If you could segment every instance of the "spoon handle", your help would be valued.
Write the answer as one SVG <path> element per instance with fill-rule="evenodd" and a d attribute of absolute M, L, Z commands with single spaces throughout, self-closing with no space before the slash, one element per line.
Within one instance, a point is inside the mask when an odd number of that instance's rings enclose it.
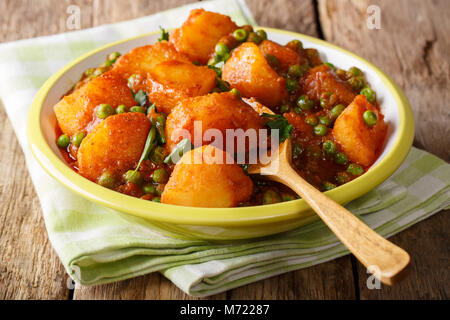
<path fill-rule="evenodd" d="M 325 195 L 307 182 L 290 166 L 281 166 L 280 171 L 271 178 L 288 186 L 305 200 L 342 242 L 364 266 L 382 282 L 388 285 L 391 285 L 402 278 L 406 273 L 410 258 L 406 251 L 385 239 L 374 231 L 358 218 L 346 209 Z"/>

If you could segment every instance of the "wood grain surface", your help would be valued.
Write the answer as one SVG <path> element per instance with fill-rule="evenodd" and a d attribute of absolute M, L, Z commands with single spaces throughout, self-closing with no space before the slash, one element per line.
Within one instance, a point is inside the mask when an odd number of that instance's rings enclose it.
<path fill-rule="evenodd" d="M 445 0 L 429 2 L 417 0 L 399 1 L 383 1 L 319 0 L 319 7 L 321 26 L 326 40 L 350 50 L 374 63 L 392 77 L 405 92 L 414 111 L 416 127 L 415 145 L 437 155 L 446 160 L 450 161 L 450 107 L 448 103 L 450 82 L 450 41 L 448 34 L 450 23 L 448 16 L 450 9 L 450 2 Z M 448 298 L 450 291 L 449 270 L 450 252 L 448 228 L 449 226 L 448 211 L 444 211 L 429 219 L 389 239 L 406 250 L 412 257 L 409 276 L 401 283 L 392 287 L 383 286 L 381 290 L 369 290 L 366 285 L 367 273 L 359 264 L 358 271 L 360 298 L 404 299 L 427 298 Z M 369 4 L 380 6 L 381 29 L 368 29 L 366 23 L 368 16 L 366 11 Z"/>
<path fill-rule="evenodd" d="M 394 78 L 405 91 L 415 112 L 417 131 L 415 144 L 448 160 L 450 152 L 448 92 L 449 82 L 449 39 L 446 33 L 449 29 L 448 15 L 450 2 L 443 0 L 429 3 L 418 0 L 378 1 L 293 0 L 246 0 L 259 25 L 285 29 L 325 38 L 370 60 Z M 46 233 L 39 203 L 26 168 L 23 155 L 4 110 L 0 107 L 0 222 L 0 299 L 191 299 L 160 274 L 156 273 L 108 285 L 71 289 L 65 272 L 50 244 Z M 448 261 L 450 257 L 448 235 L 449 226 L 448 212 L 442 212 L 390 239 L 410 253 L 413 259 L 411 274 L 406 281 L 392 288 L 382 286 L 381 290 L 368 290 L 366 284 L 367 275 L 364 269 L 348 256 L 302 270 L 291 272 L 232 290 L 208 299 L 351 299 L 422 298 L 447 299 L 449 295 Z M 0 42 L 66 32 L 67 7 L 73 4 L 81 7 L 81 27 L 85 28 L 147 15 L 192 2 L 188 0 L 40 0 L 38 6 L 34 0 L 0 0 Z M 366 29 L 366 7 L 374 3 L 381 7 L 381 30 Z"/>

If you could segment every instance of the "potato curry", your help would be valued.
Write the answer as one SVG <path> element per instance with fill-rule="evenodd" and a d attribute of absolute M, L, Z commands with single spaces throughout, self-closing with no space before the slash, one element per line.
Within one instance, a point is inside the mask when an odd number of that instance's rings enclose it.
<path fill-rule="evenodd" d="M 283 45 L 270 40 L 264 30 L 254 30 L 251 25 L 238 26 L 227 16 L 201 9 L 192 10 L 184 24 L 169 34 L 164 29 L 158 42 L 136 48 L 122 55 L 117 52 L 110 53 L 102 65 L 86 70 L 80 80 L 54 107 L 58 125 L 56 142 L 68 163 L 82 176 L 107 188 L 142 199 L 170 204 L 201 207 L 228 207 L 271 204 L 298 198 L 291 190 L 279 184 L 247 175 L 248 164 L 236 162 L 236 154 L 220 148 L 209 139 L 192 139 L 178 133 L 193 133 L 196 122 L 201 122 L 203 130 L 212 129 L 224 135 L 227 130 L 244 130 L 279 129 L 280 141 L 291 137 L 293 147 L 292 164 L 302 177 L 322 191 L 330 190 L 363 174 L 376 160 L 384 143 L 387 127 L 377 102 L 376 95 L 367 82 L 362 71 L 356 67 L 345 70 L 321 60 L 318 50 L 303 47 L 302 41 L 293 40 Z M 259 113 L 255 105 L 268 107 L 275 114 Z M 225 160 L 218 164 L 212 158 Z"/>

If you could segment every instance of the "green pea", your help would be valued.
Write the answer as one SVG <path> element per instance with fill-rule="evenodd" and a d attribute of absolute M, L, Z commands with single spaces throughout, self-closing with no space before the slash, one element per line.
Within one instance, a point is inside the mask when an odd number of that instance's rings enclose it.
<path fill-rule="evenodd" d="M 62 148 L 67 148 L 70 143 L 70 138 L 67 134 L 63 134 L 59 136 L 57 140 L 57 145 Z"/>
<path fill-rule="evenodd" d="M 370 103 L 373 103 L 375 101 L 376 95 L 375 97 L 375 93 L 371 88 L 367 87 L 364 87 L 360 92 L 361 95 L 365 95 L 367 99 Z"/>
<path fill-rule="evenodd" d="M 215 65 L 219 68 L 221 68 L 223 65 L 222 64 L 229 59 L 231 55 L 230 53 L 227 53 L 222 56 L 222 61 L 219 63 Z"/>
<path fill-rule="evenodd" d="M 319 124 L 314 127 L 314 133 L 319 136 L 323 136 L 327 134 L 328 130 L 326 126 L 322 124 Z"/>
<path fill-rule="evenodd" d="M 155 163 L 160 164 L 164 162 L 165 156 L 165 151 L 164 147 L 158 146 L 153 151 L 150 157 L 150 160 Z"/>
<path fill-rule="evenodd" d="M 364 173 L 364 169 L 359 165 L 352 163 L 348 165 L 347 172 L 353 175 L 357 175 L 356 176 L 360 175 Z"/>
<path fill-rule="evenodd" d="M 319 116 L 319 122 L 324 125 L 327 126 L 329 126 L 331 123 L 331 119 L 329 117 L 322 115 L 323 116 Z"/>
<path fill-rule="evenodd" d="M 366 124 L 370 127 L 375 125 L 376 123 L 377 125 L 377 118 L 376 114 L 372 111 L 370 110 L 368 110 L 363 113 L 363 119 Z"/>
<path fill-rule="evenodd" d="M 294 143 L 292 153 L 293 157 L 296 158 L 300 156 L 302 154 L 303 150 L 301 146 L 302 145 L 300 145 L 296 143 Z"/>
<path fill-rule="evenodd" d="M 110 67 L 113 63 L 114 62 L 109 60 L 107 61 L 106 61 L 99 66 L 101 68 L 105 68 Z"/>
<path fill-rule="evenodd" d="M 306 53 L 309 59 L 313 59 L 319 56 L 319 53 L 317 49 L 311 49 L 311 48 L 307 50 Z"/>
<path fill-rule="evenodd" d="M 320 106 L 325 109 L 326 107 L 327 109 L 328 104 L 327 99 L 323 98 L 320 98 Z"/>
<path fill-rule="evenodd" d="M 335 178 L 338 183 L 341 184 L 348 183 L 346 182 L 350 181 L 350 177 L 347 172 L 338 172 Z"/>
<path fill-rule="evenodd" d="M 314 115 L 309 115 L 305 118 L 305 122 L 309 125 L 312 126 L 316 126 L 318 123 L 318 118 Z"/>
<path fill-rule="evenodd" d="M 233 37 L 234 35 L 235 39 L 241 42 L 245 41 L 247 39 L 248 33 L 245 29 L 237 29 L 233 32 Z"/>
<path fill-rule="evenodd" d="M 264 205 L 268 204 L 272 204 L 281 202 L 281 198 L 279 194 L 278 193 L 274 191 L 269 189 L 264 192 L 262 202 Z"/>
<path fill-rule="evenodd" d="M 282 194 L 281 197 L 283 202 L 295 200 L 296 198 L 295 196 L 288 194 Z"/>
<path fill-rule="evenodd" d="M 267 39 L 267 35 L 266 31 L 265 31 L 261 29 L 260 29 L 256 31 L 256 33 L 262 40 L 266 40 Z"/>
<path fill-rule="evenodd" d="M 237 97 L 237 98 L 241 98 L 242 96 L 240 91 L 236 88 L 233 88 L 229 91 Z"/>
<path fill-rule="evenodd" d="M 85 137 L 85 133 L 84 132 L 80 132 L 76 134 L 72 137 L 72 143 L 77 147 L 79 147 L 80 146 L 82 141 Z"/>
<path fill-rule="evenodd" d="M 304 70 L 300 65 L 296 64 L 297 65 L 292 65 L 289 67 L 288 74 L 293 77 L 297 78 L 301 77 L 304 73 L 305 72 Z"/>
<path fill-rule="evenodd" d="M 99 177 L 97 183 L 102 186 L 108 188 L 112 189 L 114 187 L 116 180 L 116 179 L 113 173 L 106 171 Z"/>
<path fill-rule="evenodd" d="M 222 57 L 230 52 L 226 44 L 222 42 L 218 42 L 215 47 L 215 51 L 217 55 Z"/>
<path fill-rule="evenodd" d="M 327 191 L 331 190 L 337 187 L 336 185 L 330 182 L 326 181 L 324 182 L 323 183 L 323 188 L 326 192 Z"/>
<path fill-rule="evenodd" d="M 87 78 L 88 77 L 92 75 L 94 74 L 92 73 L 94 73 L 96 69 L 94 68 L 90 68 L 88 69 L 84 72 L 84 74 Z"/>
<path fill-rule="evenodd" d="M 144 193 L 147 194 L 151 194 L 155 193 L 156 190 L 154 185 L 152 184 L 145 184 L 142 188 Z"/>
<path fill-rule="evenodd" d="M 216 55 L 215 55 L 209 59 L 207 63 L 208 66 L 213 66 L 217 63 L 220 62 L 220 58 Z"/>
<path fill-rule="evenodd" d="M 265 58 L 271 67 L 276 67 L 279 63 L 279 61 L 277 57 L 271 54 L 267 54 L 266 53 Z"/>
<path fill-rule="evenodd" d="M 360 76 L 362 75 L 362 71 L 358 68 L 354 66 L 352 67 L 347 71 L 347 75 L 350 77 Z"/>
<path fill-rule="evenodd" d="M 298 51 L 298 50 L 303 49 L 303 45 L 301 41 L 296 39 L 289 41 L 287 44 L 288 47 L 293 48 Z"/>
<path fill-rule="evenodd" d="M 127 81 L 128 83 L 128 87 L 132 88 L 134 85 L 135 80 L 137 76 L 138 75 L 134 74 L 130 76 Z"/>
<path fill-rule="evenodd" d="M 161 198 L 159 197 L 155 197 L 151 200 L 154 202 L 160 203 L 161 202 Z"/>
<path fill-rule="evenodd" d="M 342 104 L 337 104 L 339 105 L 336 105 L 330 110 L 331 116 L 334 120 L 335 119 L 342 113 L 345 108 L 346 107 Z"/>
<path fill-rule="evenodd" d="M 298 82 L 297 80 L 288 78 L 287 80 L 286 78 L 286 90 L 290 92 L 295 91 L 297 88 Z"/>
<path fill-rule="evenodd" d="M 153 181 L 157 183 L 165 183 L 168 181 L 169 177 L 169 175 L 165 169 L 161 168 L 156 170 L 153 173 Z"/>
<path fill-rule="evenodd" d="M 364 85 L 364 79 L 360 76 L 356 76 L 349 79 L 348 82 L 352 88 L 352 89 L 356 91 L 360 91 Z"/>
<path fill-rule="evenodd" d="M 141 173 L 138 171 L 130 170 L 126 172 L 125 176 L 125 180 L 134 184 L 139 185 L 143 183 L 143 177 Z"/>
<path fill-rule="evenodd" d="M 284 113 L 289 112 L 290 108 L 291 107 L 287 104 L 283 105 L 280 107 L 280 113 Z"/>
<path fill-rule="evenodd" d="M 322 151 L 323 149 L 324 153 L 328 155 L 332 155 L 336 154 L 337 150 L 337 146 L 336 145 L 333 141 L 329 140 L 327 140 L 323 143 L 322 147 Z"/>
<path fill-rule="evenodd" d="M 146 114 L 146 108 L 141 106 L 134 106 L 130 108 L 130 112 L 139 112 L 145 114 Z"/>
<path fill-rule="evenodd" d="M 297 100 L 297 104 L 299 108 L 305 111 L 305 110 L 309 110 L 314 106 L 314 102 L 312 100 L 308 99 L 308 97 L 304 95 L 301 95 Z"/>
<path fill-rule="evenodd" d="M 258 44 L 262 42 L 263 40 L 258 34 L 254 32 L 250 32 L 248 36 L 248 41 L 253 42 L 256 44 Z"/>
<path fill-rule="evenodd" d="M 127 111 L 127 109 L 125 105 L 122 104 L 120 105 L 116 108 L 116 112 L 117 114 L 126 113 Z"/>
<path fill-rule="evenodd" d="M 342 79 L 346 78 L 347 73 L 346 72 L 345 70 L 341 69 L 336 69 L 334 70 L 337 76 Z"/>
<path fill-rule="evenodd" d="M 118 58 L 122 55 L 118 52 L 114 52 L 110 54 L 109 54 L 107 58 L 109 61 L 113 61 L 113 62 L 117 60 L 117 58 Z"/>
<path fill-rule="evenodd" d="M 345 165 L 348 161 L 348 159 L 344 152 L 339 152 L 335 155 L 334 159 L 335 163 L 342 165 Z"/>
<path fill-rule="evenodd" d="M 93 73 L 92 75 L 95 76 L 101 76 L 99 75 L 103 74 L 103 70 L 99 68 L 97 68 Z"/>
<path fill-rule="evenodd" d="M 110 116 L 114 114 L 115 112 L 114 108 L 111 105 L 107 104 L 100 104 L 97 109 L 97 114 L 98 118 L 103 119 L 105 119 Z"/>

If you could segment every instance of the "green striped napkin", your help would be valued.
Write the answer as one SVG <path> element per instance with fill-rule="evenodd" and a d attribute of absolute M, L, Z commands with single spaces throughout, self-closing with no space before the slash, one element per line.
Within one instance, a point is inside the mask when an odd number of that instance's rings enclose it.
<path fill-rule="evenodd" d="M 0 45 L 0 96 L 24 152 L 31 176 L 41 203 L 49 238 L 67 271 L 74 280 L 84 285 L 93 285 L 117 281 L 156 271 L 160 271 L 186 293 L 196 296 L 206 296 L 289 271 L 306 267 L 339 257 L 349 253 L 323 223 L 319 221 L 289 232 L 266 238 L 219 245 L 201 241 L 189 241 L 171 238 L 161 235 L 156 227 L 147 221 L 101 207 L 82 198 L 60 185 L 46 174 L 32 157 L 26 141 L 26 116 L 31 102 L 38 89 L 50 75 L 81 54 L 109 42 L 155 30 L 161 25 L 168 28 L 178 26 L 187 16 L 190 9 L 200 7 L 229 15 L 239 24 L 255 23 L 243 1 L 215 0 L 193 4 L 139 19 L 71 33 L 14 42 Z M 413 148 L 404 163 L 390 179 L 366 195 L 350 203 L 347 207 L 383 236 L 390 236 L 450 206 L 450 166 L 443 161 L 425 152 Z"/>

